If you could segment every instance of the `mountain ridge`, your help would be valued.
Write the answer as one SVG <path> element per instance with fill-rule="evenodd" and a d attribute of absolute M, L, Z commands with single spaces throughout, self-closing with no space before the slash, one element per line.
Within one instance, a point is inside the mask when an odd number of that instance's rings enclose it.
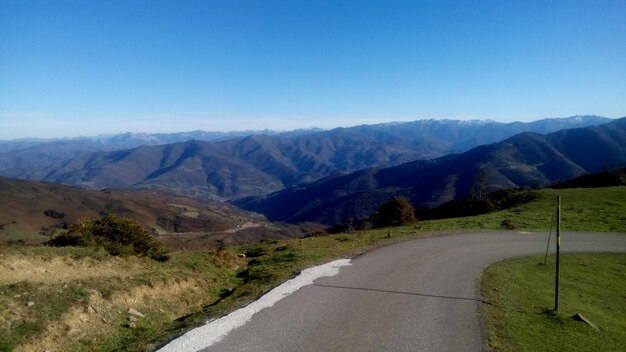
<path fill-rule="evenodd" d="M 48 181 L 97 189 L 102 188 L 170 188 L 189 195 L 218 199 L 232 199 L 265 194 L 306 182 L 312 182 L 332 175 L 346 173 L 370 167 L 388 167 L 419 159 L 431 159 L 453 152 L 463 151 L 478 144 L 500 140 L 521 130 L 553 130 L 572 124 L 597 124 L 607 119 L 594 116 L 584 116 L 524 123 L 504 124 L 486 121 L 426 120 L 395 124 L 363 125 L 326 131 L 287 136 L 254 135 L 211 142 L 195 140 L 170 144 L 163 144 L 112 151 L 94 151 L 69 142 L 46 144 L 22 150 L 0 154 L 0 176 Z"/>
<path fill-rule="evenodd" d="M 599 123 L 606 122 L 611 119 L 595 115 L 576 115 L 571 117 L 559 118 L 546 118 L 528 122 L 517 121 L 502 123 L 489 119 L 477 119 L 463 120 L 430 118 L 404 122 L 395 121 L 375 124 L 363 124 L 350 127 L 339 127 L 331 129 L 325 129 L 314 127 L 297 129 L 286 131 L 277 131 L 268 129 L 258 130 L 223 131 L 211 131 L 199 130 L 175 132 L 159 132 L 155 133 L 139 132 L 126 132 L 114 134 L 104 134 L 92 136 L 85 136 L 50 138 L 23 138 L 4 140 L 0 140 L 0 153 L 23 149 L 41 144 L 82 142 L 93 143 L 95 148 L 99 151 L 133 148 L 142 145 L 150 145 L 167 144 L 194 140 L 216 141 L 224 139 L 259 135 L 295 136 L 313 133 L 366 126 L 382 127 L 387 126 L 396 126 L 411 123 L 455 122 L 464 125 L 482 125 L 486 124 L 521 125 L 525 124 L 538 125 L 549 123 L 560 123 L 565 127 L 571 127 L 576 123 L 583 125 L 591 123 Z"/>
<path fill-rule="evenodd" d="M 325 178 L 315 182 L 280 191 L 264 196 L 244 198 L 232 202 L 237 206 L 264 214 L 271 220 L 292 222 L 315 221 L 330 225 L 368 217 L 383 202 L 395 196 L 404 196 L 420 207 L 435 206 L 453 199 L 466 197 L 482 172 L 486 175 L 485 189 L 492 190 L 520 187 L 544 186 L 559 180 L 570 179 L 585 173 L 598 172 L 602 167 L 620 166 L 626 163 L 626 117 L 603 125 L 574 129 L 567 129 L 545 135 L 529 132 L 522 133 L 500 142 L 476 147 L 464 153 L 448 155 L 437 159 L 415 161 L 388 168 L 369 168 L 345 175 Z"/>

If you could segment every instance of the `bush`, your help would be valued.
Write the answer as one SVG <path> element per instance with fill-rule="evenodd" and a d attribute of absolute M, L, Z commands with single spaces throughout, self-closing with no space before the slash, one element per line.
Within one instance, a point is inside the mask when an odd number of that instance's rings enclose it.
<path fill-rule="evenodd" d="M 43 212 L 46 216 L 56 219 L 61 219 L 65 217 L 65 214 L 62 212 L 57 211 L 53 209 L 48 209 Z"/>
<path fill-rule="evenodd" d="M 373 216 L 369 219 L 361 219 L 348 223 L 339 224 L 326 229 L 326 234 L 348 233 L 352 233 L 356 231 L 366 231 L 375 228 L 375 225 L 373 221 Z"/>
<path fill-rule="evenodd" d="M 169 258 L 164 247 L 158 242 L 139 224 L 132 220 L 118 217 L 112 215 L 108 215 L 97 219 L 87 219 L 81 220 L 71 226 L 68 232 L 54 236 L 47 244 L 53 246 L 68 246 L 101 247 L 111 254 L 118 256 L 131 255 L 146 256 L 159 261 L 165 261 Z"/>
<path fill-rule="evenodd" d="M 506 218 L 501 221 L 501 227 L 506 230 L 515 230 L 517 227 L 513 221 L 510 219 Z"/>
<path fill-rule="evenodd" d="M 376 228 L 395 226 L 399 226 L 417 223 L 413 206 L 404 197 L 400 196 L 393 199 L 381 205 L 377 213 L 372 216 Z"/>

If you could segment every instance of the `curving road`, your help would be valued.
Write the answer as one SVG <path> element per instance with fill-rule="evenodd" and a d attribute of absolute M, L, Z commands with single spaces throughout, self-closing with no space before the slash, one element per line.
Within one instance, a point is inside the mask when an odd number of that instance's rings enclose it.
<path fill-rule="evenodd" d="M 399 243 L 370 252 L 353 260 L 352 265 L 342 268 L 338 275 L 320 279 L 257 314 L 245 325 L 233 331 L 222 340 L 202 351 L 240 352 L 251 351 L 485 351 L 487 347 L 481 316 L 481 299 L 477 290 L 480 274 L 486 266 L 503 258 L 544 252 L 548 235 L 503 233 L 440 236 Z M 626 236 L 589 234 L 563 234 L 562 252 L 626 252 Z"/>

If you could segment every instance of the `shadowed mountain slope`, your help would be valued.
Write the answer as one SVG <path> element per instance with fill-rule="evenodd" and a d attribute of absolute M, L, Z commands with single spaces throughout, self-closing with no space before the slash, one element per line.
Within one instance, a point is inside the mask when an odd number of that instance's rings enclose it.
<path fill-rule="evenodd" d="M 190 195 L 210 197 L 216 195 L 227 197 L 237 194 L 257 194 L 282 188 L 282 184 L 277 180 L 237 158 L 225 156 L 213 143 L 197 141 L 155 146 L 145 146 L 123 151 L 82 154 L 47 174 L 43 180 L 98 189 L 103 188 L 170 189 Z"/>
<path fill-rule="evenodd" d="M 498 143 L 477 147 L 467 152 L 426 161 L 416 161 L 389 168 L 371 168 L 340 176 L 325 178 L 318 181 L 277 192 L 264 197 L 252 197 L 234 201 L 235 205 L 264 214 L 270 219 L 290 222 L 315 221 L 331 225 L 367 217 L 375 211 L 381 203 L 401 194 L 418 206 L 435 206 L 450 200 L 468 196 L 471 190 L 481 186 L 486 191 L 518 187 L 545 186 L 559 180 L 571 179 L 585 173 L 597 172 L 604 167 L 617 167 L 626 163 L 626 117 L 604 125 L 577 129 L 565 130 L 546 135 L 531 133 L 523 133 Z"/>

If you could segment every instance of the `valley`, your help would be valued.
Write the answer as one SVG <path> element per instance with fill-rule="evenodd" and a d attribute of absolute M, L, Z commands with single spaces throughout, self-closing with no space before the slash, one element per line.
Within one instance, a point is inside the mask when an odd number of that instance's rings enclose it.
<path fill-rule="evenodd" d="M 626 118 L 595 126 L 561 130 L 546 134 L 525 132 L 494 143 L 435 158 L 399 162 L 409 155 L 391 143 L 381 150 L 375 142 L 358 153 L 338 154 L 342 147 L 348 151 L 358 138 L 341 147 L 302 135 L 293 137 L 301 147 L 290 149 L 271 136 L 258 135 L 214 142 L 196 141 L 138 147 L 134 149 L 82 153 L 45 172 L 47 182 L 0 177 L 0 270 L 8 272 L 0 283 L 1 309 L 0 350 L 17 351 L 48 349 L 111 351 L 115 350 L 150 351 L 190 329 L 246 305 L 305 268 L 340 258 L 349 258 L 402 241 L 464 233 L 504 231 L 499 236 L 547 232 L 554 216 L 554 200 L 557 195 L 563 196 L 563 231 L 626 234 L 624 170 L 594 175 L 589 174 L 622 166 L 626 161 Z M 40 244 L 69 230 L 75 222 L 112 215 L 138 222 L 168 251 L 167 260 L 159 263 L 145 256 L 111 255 L 99 247 L 47 247 Z M 416 205 L 418 218 L 428 210 L 439 216 L 404 226 L 367 230 L 355 229 L 328 235 L 327 226 L 369 217 L 385 201 L 400 194 Z M 477 215 L 458 215 L 453 200 L 462 205 L 465 197 L 477 197 L 504 189 L 524 199 Z M 381 163 L 375 168 L 361 168 L 370 163 Z M 543 188 L 564 180 L 553 188 Z"/>
<path fill-rule="evenodd" d="M 219 245 L 309 235 L 328 227 L 367 219 L 383 203 L 396 196 L 404 196 L 417 208 L 431 208 L 444 203 L 469 197 L 479 190 L 481 194 L 520 187 L 542 187 L 578 176 L 626 165 L 626 119 L 608 120 L 594 116 L 577 116 L 563 119 L 549 119 L 528 123 L 497 123 L 489 121 L 419 120 L 415 122 L 357 126 L 326 131 L 306 130 L 280 134 L 224 135 L 198 132 L 163 135 L 119 135 L 88 143 L 106 150 L 91 152 L 88 147 L 75 154 L 83 140 L 44 142 L 34 146 L 15 143 L 23 148 L 0 154 L 0 173 L 17 178 L 0 178 L 0 240 L 41 243 L 55 233 L 66 231 L 69 225 L 81 218 L 112 214 L 137 220 L 172 248 Z M 520 131 L 547 131 L 579 125 L 546 134 L 524 132 L 494 143 L 475 146 Z M 134 148 L 109 151 L 117 140 L 121 143 L 148 143 Z M 187 137 L 204 137 L 207 141 L 195 140 L 161 144 Z M 432 158 L 450 151 L 460 152 Z"/>
<path fill-rule="evenodd" d="M 0 178 L 0 242 L 16 244 L 40 244 L 56 234 L 66 231 L 70 225 L 83 218 L 95 218 L 109 214 L 131 219 L 140 223 L 154 235 L 174 249 L 214 247 L 218 244 L 229 244 L 244 243 L 270 238 L 300 237 L 320 228 L 269 223 L 263 216 L 241 210 L 227 203 L 189 198 L 166 190 L 156 191 L 130 191 L 106 189 L 99 191 L 76 188 L 58 184 Z"/>

